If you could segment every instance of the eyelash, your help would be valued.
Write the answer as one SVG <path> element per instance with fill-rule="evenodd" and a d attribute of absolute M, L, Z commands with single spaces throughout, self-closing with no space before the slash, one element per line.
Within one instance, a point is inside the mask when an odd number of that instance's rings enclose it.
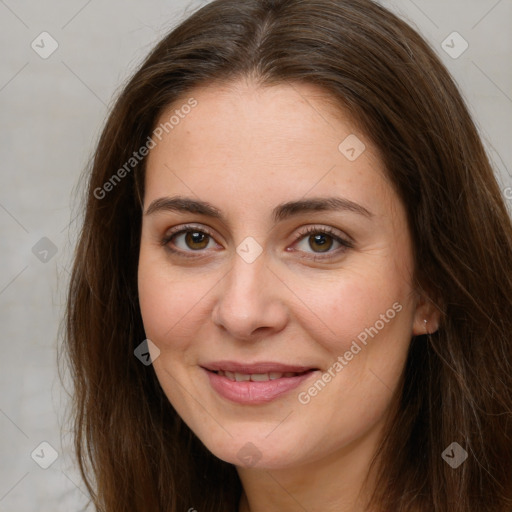
<path fill-rule="evenodd" d="M 325 234 L 331 237 L 342 246 L 336 250 L 325 253 L 328 256 L 322 256 L 321 253 L 312 253 L 316 256 L 302 256 L 303 258 L 313 260 L 326 260 L 331 259 L 336 255 L 346 250 L 355 247 L 351 241 L 342 238 L 335 233 L 333 229 L 327 227 L 317 228 L 319 227 L 310 226 L 299 233 L 293 243 L 295 244 L 308 235 L 315 234 Z M 191 225 L 185 225 L 165 236 L 161 241 L 161 246 L 166 246 L 167 250 L 174 254 L 177 254 L 186 258 L 195 258 L 199 257 L 189 253 L 194 251 L 183 251 L 172 248 L 169 244 L 172 240 L 172 239 L 181 234 L 189 232 L 197 232 L 202 233 L 214 239 L 213 235 L 206 229 Z M 196 252 L 203 252 L 200 250 Z"/>

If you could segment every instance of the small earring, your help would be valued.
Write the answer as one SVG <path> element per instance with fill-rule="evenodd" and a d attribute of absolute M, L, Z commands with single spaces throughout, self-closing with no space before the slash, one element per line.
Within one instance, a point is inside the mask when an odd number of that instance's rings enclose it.
<path fill-rule="evenodd" d="M 429 334 L 427 328 L 427 321 L 428 323 L 427 319 L 424 319 L 426 334 Z"/>

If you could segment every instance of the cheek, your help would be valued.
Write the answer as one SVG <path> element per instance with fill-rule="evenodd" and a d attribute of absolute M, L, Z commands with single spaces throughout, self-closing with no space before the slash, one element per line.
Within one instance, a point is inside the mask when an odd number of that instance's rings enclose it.
<path fill-rule="evenodd" d="M 332 425 L 333 442 L 340 442 L 340 431 L 344 432 L 341 441 L 347 442 L 359 432 L 364 432 L 382 418 L 390 403 L 392 393 L 398 384 L 405 361 L 411 336 L 414 305 L 410 297 L 409 284 L 398 273 L 390 272 L 389 268 L 381 266 L 379 272 L 371 272 L 368 265 L 363 272 L 345 272 L 343 276 L 330 283 L 323 283 L 322 291 L 310 287 L 308 293 L 315 298 L 314 315 L 310 313 L 302 325 L 316 343 L 322 346 L 328 354 L 325 360 L 324 375 L 328 372 L 326 384 L 314 383 L 309 388 L 301 389 L 299 400 L 304 411 L 317 411 L 325 424 Z M 310 426 L 316 424 L 315 413 L 305 419 Z"/>
<path fill-rule="evenodd" d="M 352 341 L 358 339 L 363 342 L 369 337 L 368 330 L 375 334 L 375 328 L 382 335 L 402 329 L 404 325 L 410 328 L 410 285 L 404 278 L 403 273 L 381 266 L 372 269 L 369 264 L 363 268 L 344 271 L 339 275 L 304 289 L 301 296 L 311 298 L 304 303 L 311 305 L 307 318 L 312 322 L 303 323 L 304 327 L 315 325 L 318 332 L 324 332 L 327 345 L 332 353 L 342 353 L 350 349 Z M 407 327 L 402 336 L 407 334 Z"/>
<path fill-rule="evenodd" d="M 392 392 L 397 386 L 406 358 L 411 337 L 414 312 L 414 304 L 411 298 L 409 282 L 403 278 L 403 272 L 391 271 L 391 265 L 378 265 L 372 270 L 372 266 L 368 265 L 358 271 L 348 271 L 330 284 L 324 283 L 323 291 L 310 289 L 309 296 L 316 297 L 314 311 L 319 312 L 316 317 L 309 314 L 310 323 L 305 321 L 302 325 L 316 343 L 322 346 L 327 354 L 324 371 L 330 374 L 325 387 L 321 384 L 302 390 L 301 403 L 311 402 L 311 407 L 321 411 L 335 425 L 344 425 L 349 432 L 352 427 L 363 429 L 376 422 L 388 407 Z"/>
<path fill-rule="evenodd" d="M 178 349 L 187 343 L 187 336 L 183 336 L 183 330 L 193 317 L 201 300 L 208 288 L 206 280 L 180 275 L 175 272 L 159 258 L 152 257 L 151 252 L 141 249 L 138 274 L 139 303 L 146 336 L 151 339 L 162 349 L 169 345 L 169 340 L 173 340 L 173 347 Z"/>

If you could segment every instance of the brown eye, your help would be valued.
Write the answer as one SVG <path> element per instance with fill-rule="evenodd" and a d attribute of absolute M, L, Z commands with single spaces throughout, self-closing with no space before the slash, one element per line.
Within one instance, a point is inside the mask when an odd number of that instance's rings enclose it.
<path fill-rule="evenodd" d="M 188 248 L 195 250 L 205 249 L 208 245 L 210 236 L 200 231 L 186 231 L 185 234 L 185 242 Z"/>
<path fill-rule="evenodd" d="M 327 252 L 332 246 L 334 242 L 333 238 L 331 236 L 324 233 L 320 233 L 308 236 L 309 247 L 314 250 L 318 252 Z"/>
<path fill-rule="evenodd" d="M 354 247 L 353 242 L 343 238 L 341 234 L 328 227 L 316 227 L 312 226 L 302 231 L 297 238 L 296 248 L 309 255 L 304 256 L 314 259 L 327 258 L 339 255 L 349 249 Z"/>
<path fill-rule="evenodd" d="M 177 229 L 167 235 L 163 238 L 161 243 L 171 252 L 185 256 L 192 256 L 193 252 L 201 253 L 204 249 L 216 247 L 215 242 L 211 234 L 194 226 L 182 226 L 181 229 Z"/>

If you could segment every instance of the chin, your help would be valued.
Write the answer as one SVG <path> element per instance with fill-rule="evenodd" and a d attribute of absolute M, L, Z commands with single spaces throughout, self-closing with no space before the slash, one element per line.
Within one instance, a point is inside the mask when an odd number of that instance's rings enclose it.
<path fill-rule="evenodd" d="M 221 438 L 212 438 L 211 432 L 204 437 L 200 431 L 198 437 L 210 452 L 218 458 L 226 462 L 241 468 L 270 469 L 284 469 L 304 463 L 316 457 L 308 457 L 306 453 L 307 447 L 301 444 L 300 440 L 289 436 L 276 436 L 272 439 L 268 436 L 268 432 L 261 433 L 261 429 L 255 426 L 253 433 L 245 428 L 243 433 L 230 430 L 231 436 L 222 431 Z M 302 448 L 301 452 L 296 451 L 299 446 Z"/>

